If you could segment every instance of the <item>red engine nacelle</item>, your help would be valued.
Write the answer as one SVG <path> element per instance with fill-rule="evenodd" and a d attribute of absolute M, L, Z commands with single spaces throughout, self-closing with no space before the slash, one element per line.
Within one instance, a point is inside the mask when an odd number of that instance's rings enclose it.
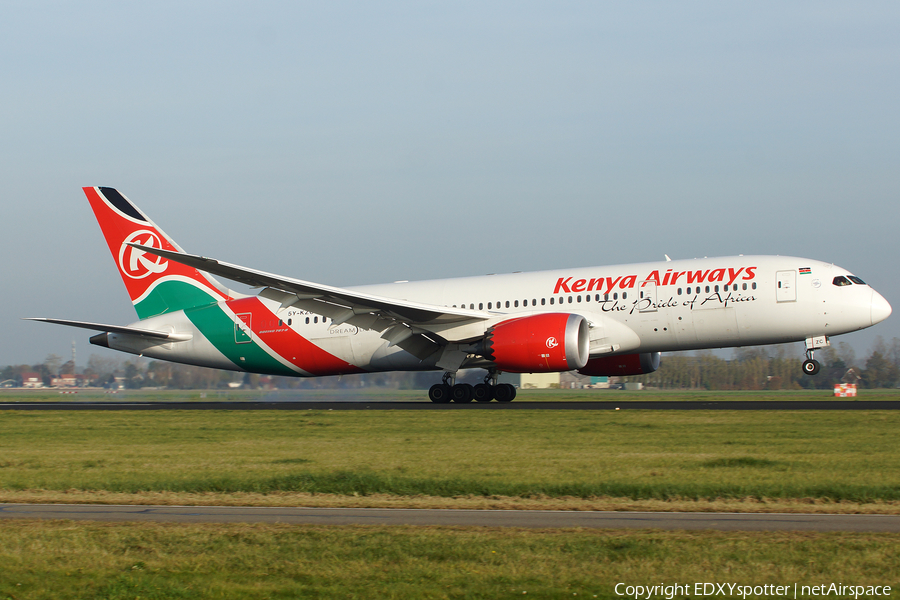
<path fill-rule="evenodd" d="M 583 368 L 578 369 L 579 373 L 590 376 L 622 376 L 639 375 L 656 371 L 660 364 L 660 352 L 620 355 L 590 359 Z"/>
<path fill-rule="evenodd" d="M 502 322 L 489 329 L 485 338 L 483 356 L 493 361 L 499 370 L 507 372 L 524 373 L 557 372 L 572 370 L 584 367 L 589 361 L 589 324 L 581 315 L 562 313 L 550 313 L 518 318 Z"/>

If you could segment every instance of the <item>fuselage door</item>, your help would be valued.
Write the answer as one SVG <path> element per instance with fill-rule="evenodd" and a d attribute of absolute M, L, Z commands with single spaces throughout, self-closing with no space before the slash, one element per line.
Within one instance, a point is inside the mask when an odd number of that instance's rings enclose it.
<path fill-rule="evenodd" d="M 639 307 L 639 312 L 643 313 L 648 312 L 657 312 L 657 288 L 655 280 L 650 280 L 642 282 L 640 290 Z"/>
<path fill-rule="evenodd" d="M 776 302 L 793 302 L 797 300 L 796 287 L 797 271 L 791 270 L 789 271 L 778 271 L 776 274 Z"/>
<path fill-rule="evenodd" d="M 235 314 L 235 327 L 234 332 L 236 344 L 247 343 L 252 342 L 251 331 L 251 321 L 252 313 Z"/>

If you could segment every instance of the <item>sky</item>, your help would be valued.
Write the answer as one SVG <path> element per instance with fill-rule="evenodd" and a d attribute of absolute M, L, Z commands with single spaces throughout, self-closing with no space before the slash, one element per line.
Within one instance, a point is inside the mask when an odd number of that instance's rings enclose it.
<path fill-rule="evenodd" d="M 86 343 L 90 333 L 20 319 L 41 316 L 125 324 L 137 319 L 81 188 L 97 185 L 117 187 L 188 251 L 280 274 L 338 286 L 518 271 L 740 254 L 796 255 L 835 263 L 865 279 L 897 308 L 900 304 L 898 216 L 900 211 L 900 5 L 895 2 L 626 2 L 189 2 L 6 1 L 0 6 L 0 170 L 4 190 L 0 264 L 0 365 L 41 362 L 50 352 L 68 358 L 74 339 L 82 367 L 90 354 L 117 355 Z M 894 315 L 882 324 L 841 338 L 866 356 L 876 336 L 900 338 L 900 317 Z"/>

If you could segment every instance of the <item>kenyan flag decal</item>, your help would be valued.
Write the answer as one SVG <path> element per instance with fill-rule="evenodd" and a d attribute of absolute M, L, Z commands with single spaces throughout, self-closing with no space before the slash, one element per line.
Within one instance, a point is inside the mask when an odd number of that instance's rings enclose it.
<path fill-rule="evenodd" d="M 800 275 L 807 275 L 811 274 L 811 268 L 809 267 L 801 267 L 799 270 Z"/>

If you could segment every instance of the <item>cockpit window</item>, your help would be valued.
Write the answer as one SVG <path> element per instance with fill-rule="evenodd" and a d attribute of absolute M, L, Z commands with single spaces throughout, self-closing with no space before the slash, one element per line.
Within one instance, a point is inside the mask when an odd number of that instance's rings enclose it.
<path fill-rule="evenodd" d="M 848 276 L 849 280 L 856 284 L 862 285 L 866 285 L 864 281 L 858 277 L 854 276 Z"/>
<path fill-rule="evenodd" d="M 846 277 L 842 276 L 838 276 L 833 279 L 833 285 L 838 286 L 848 286 L 853 284 L 849 281 Z"/>

